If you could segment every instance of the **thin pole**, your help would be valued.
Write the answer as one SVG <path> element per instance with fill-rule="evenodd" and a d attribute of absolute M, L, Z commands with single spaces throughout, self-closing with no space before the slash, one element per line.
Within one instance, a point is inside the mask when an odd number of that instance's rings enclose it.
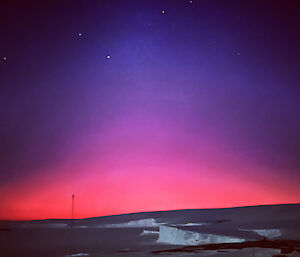
<path fill-rule="evenodd" d="M 74 214 L 74 199 L 75 195 L 73 193 L 72 195 L 72 211 L 71 224 L 71 228 L 73 224 Z"/>
<path fill-rule="evenodd" d="M 72 235 L 73 237 L 72 233 L 73 227 L 74 211 L 74 199 L 75 195 L 73 193 L 72 196 L 72 207 L 71 218 L 70 233 L 70 252 L 69 256 L 72 257 L 72 238 L 73 240 Z"/>

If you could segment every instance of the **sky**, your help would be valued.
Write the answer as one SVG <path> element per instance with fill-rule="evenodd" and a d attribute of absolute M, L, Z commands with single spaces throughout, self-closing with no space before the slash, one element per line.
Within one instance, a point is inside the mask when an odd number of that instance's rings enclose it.
<path fill-rule="evenodd" d="M 0 219 L 19 220 L 71 217 L 71 196 L 75 193 L 74 218 L 82 218 L 136 212 L 196 208 L 216 208 L 267 204 L 300 203 L 300 62 L 299 1 L 145 0 L 141 1 L 129 0 L 69 1 L 7 1 L 0 6 Z"/>

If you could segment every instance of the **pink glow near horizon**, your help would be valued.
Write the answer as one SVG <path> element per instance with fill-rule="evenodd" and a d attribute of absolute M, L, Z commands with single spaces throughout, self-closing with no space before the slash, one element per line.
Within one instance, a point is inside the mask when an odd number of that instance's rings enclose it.
<path fill-rule="evenodd" d="M 283 190 L 276 176 L 268 174 L 265 170 L 251 163 L 251 159 L 244 158 L 237 153 L 230 151 L 229 142 L 220 137 L 218 141 L 214 140 L 208 131 L 199 131 L 195 134 L 190 134 L 184 131 L 185 126 L 176 126 L 166 119 L 160 119 L 159 115 L 150 120 L 142 119 L 137 121 L 127 117 L 119 120 L 117 124 L 113 124 L 105 131 L 100 134 L 96 133 L 84 138 L 76 148 L 69 150 L 72 154 L 65 160 L 65 164 L 49 170 L 42 170 L 39 176 L 31 177 L 0 189 L 2 207 L 0 213 L 0 219 L 25 219 L 70 218 L 70 196 L 74 193 L 76 198 L 75 218 L 81 218 L 135 212 L 195 208 L 212 208 L 300 201 L 293 193 L 299 193 L 300 189 L 290 187 Z"/>
<path fill-rule="evenodd" d="M 175 158 L 159 155 L 154 151 L 145 153 L 137 148 L 128 146 L 127 151 L 118 149 L 117 154 L 108 153 L 105 159 L 106 164 L 101 158 L 97 158 L 97 153 L 92 151 L 86 152 L 89 156 L 85 160 L 84 156 L 78 159 L 74 157 L 73 163 L 50 171 L 43 171 L 44 175 L 1 188 L 0 193 L 2 197 L 2 208 L 0 214 L 0 219 L 17 219 L 70 218 L 70 195 L 75 192 L 76 198 L 75 217 L 80 218 L 145 211 L 151 211 L 194 208 L 215 208 L 263 204 L 273 204 L 299 201 L 295 194 L 300 192 L 296 187 L 282 190 L 284 186 L 270 176 L 259 174 L 259 170 L 254 167 L 245 167 L 239 163 L 229 164 L 224 160 L 221 167 L 217 164 L 210 167 L 202 164 L 201 160 L 206 161 L 199 155 L 197 160 L 191 161 L 189 153 L 179 155 Z M 244 176 L 235 170 L 243 167 Z M 221 154 L 214 152 L 220 158 Z"/>
<path fill-rule="evenodd" d="M 269 176 L 253 165 L 248 165 L 247 161 L 235 156 L 235 153 L 225 152 L 226 142 L 216 142 L 197 136 L 183 133 L 181 128 L 170 129 L 170 125 L 161 127 L 162 121 L 158 127 L 147 124 L 117 128 L 112 126 L 106 135 L 93 135 L 74 151 L 73 155 L 63 166 L 56 169 L 43 171 L 40 176 L 27 179 L 0 189 L 2 198 L 1 219 L 25 219 L 70 218 L 70 197 L 74 192 L 76 196 L 75 218 L 81 218 L 144 211 L 150 211 L 195 208 L 212 208 L 275 203 L 296 201 L 300 199 L 282 192 L 275 177 Z M 299 193 L 299 189 L 291 188 L 287 191 Z"/>
<path fill-rule="evenodd" d="M 7 26 L 3 26 L 3 51 L 7 52 L 8 59 L 0 59 L 1 71 L 0 82 L 1 86 L 0 167 L 0 219 L 17 219 L 71 218 L 71 196 L 75 193 L 75 218 L 80 218 L 136 212 L 196 208 L 215 208 L 265 204 L 300 203 L 299 137 L 300 119 L 298 56 L 300 44 L 296 33 L 298 13 L 286 3 L 282 5 L 282 14 L 277 5 L 245 3 L 218 4 L 213 1 L 165 1 L 164 6 L 158 1 L 83 1 L 70 5 L 64 1 L 49 5 L 41 1 L 33 7 L 27 4 L 18 8 L 14 6 L 2 13 Z M 163 7 L 166 13 L 160 13 Z"/>

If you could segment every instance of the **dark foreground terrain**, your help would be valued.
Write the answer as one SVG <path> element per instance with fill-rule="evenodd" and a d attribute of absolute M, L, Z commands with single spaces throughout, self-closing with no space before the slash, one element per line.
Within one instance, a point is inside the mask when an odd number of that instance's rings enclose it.
<path fill-rule="evenodd" d="M 263 239 L 259 241 L 255 241 L 236 243 L 228 243 L 210 244 L 195 246 L 188 246 L 180 248 L 164 250 L 153 251 L 154 254 L 175 253 L 183 252 L 190 253 L 200 253 L 206 250 L 216 250 L 220 252 L 227 252 L 223 250 L 234 250 L 232 249 L 239 250 L 249 248 L 251 248 L 255 256 L 255 248 L 273 249 L 280 250 L 280 255 L 275 256 L 288 256 L 283 254 L 300 253 L 300 240 L 269 240 Z"/>
<path fill-rule="evenodd" d="M 247 257 L 300 256 L 300 204 L 281 205 L 202 210 L 179 210 L 173 211 L 140 213 L 75 220 L 50 220 L 14 222 L 10 221 L 0 221 L 0 256 L 11 257 L 66 257 L 70 255 L 74 257 L 85 256 L 95 257 L 100 256 L 108 257 L 119 256 L 130 257 L 168 255 L 176 256 Z"/>

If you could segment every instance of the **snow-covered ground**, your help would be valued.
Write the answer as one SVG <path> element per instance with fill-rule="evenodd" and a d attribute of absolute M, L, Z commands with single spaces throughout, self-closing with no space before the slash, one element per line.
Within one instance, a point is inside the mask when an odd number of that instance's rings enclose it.
<path fill-rule="evenodd" d="M 72 229 L 70 220 L 52 220 L 17 222 L 10 222 L 0 221 L 0 250 L 1 256 L 24 257 L 58 257 L 69 256 L 71 252 L 73 257 L 86 256 L 94 257 L 99 256 L 111 257 L 118 256 L 134 257 L 145 256 L 156 256 L 153 252 L 178 248 L 193 245 L 228 243 L 228 242 L 255 241 L 265 238 L 272 240 L 300 240 L 300 204 L 296 205 L 283 205 L 204 210 L 184 210 L 161 212 L 152 212 L 74 220 Z M 173 256 L 215 256 L 240 257 L 253 256 L 253 250 L 256 256 L 271 257 L 282 254 L 280 249 L 246 248 L 245 249 L 205 250 L 196 253 L 172 252 Z M 295 251 L 290 253 L 284 253 L 285 256 L 299 257 L 300 254 Z M 160 253 L 160 255 L 170 255 L 170 253 Z"/>

